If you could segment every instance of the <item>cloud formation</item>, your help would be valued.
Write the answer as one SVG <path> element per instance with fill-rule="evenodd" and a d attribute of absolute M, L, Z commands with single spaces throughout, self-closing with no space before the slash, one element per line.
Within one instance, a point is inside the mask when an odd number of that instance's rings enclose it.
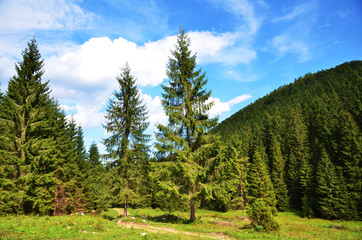
<path fill-rule="evenodd" d="M 71 0 L 16 0 L 18 1 L 10 0 L 4 0 L 0 2 L 0 17 L 1 15 L 0 28 L 1 33 L 8 32 L 27 30 L 33 29 L 52 30 L 60 29 L 65 30 L 72 30 L 90 27 L 89 23 L 97 16 L 91 12 L 86 12 L 77 5 Z"/>
<path fill-rule="evenodd" d="M 309 49 L 306 43 L 301 40 L 294 39 L 294 38 L 289 36 L 288 34 L 284 34 L 284 35 L 277 36 L 272 39 L 271 44 L 277 51 L 278 55 L 278 58 L 282 58 L 286 56 L 287 54 L 292 53 L 299 55 L 298 60 L 300 62 L 305 62 L 309 60 L 310 60 L 311 56 Z"/>
<path fill-rule="evenodd" d="M 226 102 L 222 102 L 219 98 L 214 98 L 210 97 L 208 101 L 209 102 L 214 102 L 214 106 L 209 110 L 209 116 L 212 118 L 219 116 L 223 113 L 226 112 L 230 111 L 233 106 L 240 103 L 252 98 L 252 96 L 248 94 L 244 94 L 239 96 L 238 96 Z"/>
<path fill-rule="evenodd" d="M 114 89 L 118 88 L 115 78 L 120 73 L 120 69 L 127 61 L 131 68 L 131 73 L 136 77 L 138 85 L 142 87 L 149 86 L 153 87 L 161 84 L 166 78 L 166 67 L 170 53 L 176 43 L 176 36 L 169 36 L 157 41 L 150 41 L 142 45 L 138 45 L 121 37 L 117 39 L 112 40 L 107 37 L 99 38 L 92 38 L 83 44 L 60 56 L 53 56 L 45 60 L 46 78 L 52 79 L 52 82 L 55 95 L 64 101 L 67 106 L 74 106 L 75 113 L 74 118 L 81 123 L 83 127 L 92 127 L 100 124 L 104 120 L 100 112 Z M 193 52 L 197 54 L 200 63 L 218 63 L 231 64 L 246 63 L 255 58 L 255 54 L 252 50 L 244 49 L 232 51 L 228 48 L 233 47 L 235 36 L 229 33 L 219 34 L 204 31 L 206 32 L 190 32 L 191 46 Z M 150 120 L 153 125 L 157 122 L 153 119 L 159 119 L 164 120 L 164 115 L 162 115 L 160 109 L 162 110 L 159 97 L 152 98 L 150 95 L 144 95 L 145 102 L 150 105 Z M 96 102 L 89 107 L 89 102 Z M 221 112 L 218 110 L 212 110 L 216 112 Z"/>
<path fill-rule="evenodd" d="M 278 22 L 289 21 L 290 21 L 309 12 L 314 9 L 315 5 L 309 2 L 310 3 L 306 3 L 300 4 L 296 6 L 289 12 L 283 16 L 275 18 L 271 21 L 276 23 Z"/>

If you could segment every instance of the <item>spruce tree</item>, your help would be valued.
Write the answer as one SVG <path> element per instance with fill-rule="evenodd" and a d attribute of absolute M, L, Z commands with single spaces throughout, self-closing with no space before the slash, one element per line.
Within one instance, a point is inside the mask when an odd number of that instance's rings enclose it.
<path fill-rule="evenodd" d="M 248 214 L 251 221 L 251 225 L 254 227 L 261 226 L 267 231 L 275 230 L 279 228 L 279 226 L 273 217 L 277 212 L 276 205 L 277 203 L 273 186 L 269 176 L 263 155 L 257 151 L 255 152 L 253 161 L 250 166 L 248 174 L 248 180 L 249 188 L 248 195 L 250 210 L 249 208 Z"/>
<path fill-rule="evenodd" d="M 113 171 L 113 184 L 111 188 L 115 201 L 119 203 L 119 197 L 124 204 L 124 213 L 125 217 L 128 215 L 127 208 L 129 202 L 134 202 L 139 199 L 137 191 L 140 185 L 140 178 L 138 169 L 143 161 L 145 161 L 148 155 L 148 148 L 146 144 L 148 140 L 149 136 L 144 133 L 148 126 L 146 106 L 142 102 L 136 82 L 135 78 L 131 74 L 131 70 L 127 63 L 122 69 L 120 76 L 116 78 L 119 85 L 119 91 L 114 91 L 114 100 L 110 100 L 105 117 L 107 121 L 105 127 L 106 131 L 112 135 L 105 139 L 104 143 L 108 152 L 107 157 L 113 159 L 116 167 Z"/>
<path fill-rule="evenodd" d="M 91 164 L 89 165 L 93 166 L 93 167 L 101 164 L 101 159 L 98 148 L 97 144 L 94 142 L 93 141 L 89 148 L 89 150 L 87 156 L 87 161 Z"/>
<path fill-rule="evenodd" d="M 286 184 L 284 175 L 285 171 L 285 161 L 281 151 L 281 145 L 275 138 L 272 140 L 271 147 L 271 159 L 272 165 L 271 174 L 271 178 L 274 188 L 277 201 L 277 206 L 278 210 L 283 211 L 287 211 L 289 207 L 289 200 L 287 186 Z"/>
<path fill-rule="evenodd" d="M 316 191 L 318 195 L 318 208 L 319 212 L 323 218 L 330 219 L 336 219 L 338 218 L 340 206 L 341 202 L 337 177 L 334 166 L 330 160 L 330 159 L 324 148 L 322 148 L 321 153 L 321 158 L 319 162 L 317 167 L 316 178 L 317 185 L 316 187 Z"/>
<path fill-rule="evenodd" d="M 287 154 L 287 180 L 291 206 L 297 209 L 302 209 L 303 204 L 302 200 L 306 190 L 311 172 L 309 163 L 310 155 L 310 150 L 308 140 L 308 130 L 306 125 L 304 122 L 300 108 L 301 107 L 291 108 L 290 117 L 287 126 L 286 148 Z"/>
<path fill-rule="evenodd" d="M 361 175 L 362 169 L 361 165 L 362 163 L 362 136 L 360 128 L 359 128 L 349 112 L 345 111 L 341 111 L 339 118 L 338 141 L 338 163 L 342 171 L 346 186 L 346 197 L 345 201 L 348 208 L 348 214 L 350 219 L 362 219 L 362 173 Z"/>
<path fill-rule="evenodd" d="M 217 119 L 209 119 L 207 112 L 211 107 L 213 103 L 208 103 L 211 92 L 203 88 L 207 82 L 205 74 L 201 72 L 201 69 L 196 70 L 196 55 L 192 55 L 190 48 L 191 41 L 182 27 L 177 36 L 177 42 L 176 49 L 171 52 L 172 56 L 169 60 L 166 73 L 169 79 L 168 85 L 163 85 L 162 101 L 162 105 L 168 117 L 168 125 L 163 125 L 159 124 L 157 127 L 159 131 L 157 137 L 158 143 L 156 147 L 161 157 L 175 160 L 175 169 L 178 173 L 179 178 L 177 184 L 184 196 L 187 196 L 190 209 L 190 221 L 194 221 L 196 208 L 199 201 L 198 196 L 201 190 L 200 188 L 204 169 L 201 163 L 196 160 L 201 153 L 200 146 L 206 143 L 204 136 L 208 131 L 212 127 L 216 124 Z"/>
<path fill-rule="evenodd" d="M 0 119 L 0 124 L 5 130 L 2 135 L 2 146 L 1 155 L 4 161 L 1 164 L 5 166 L 6 176 L 5 187 L 2 187 L 5 195 L 7 195 L 6 208 L 12 212 L 17 213 L 29 213 L 50 214 L 52 210 L 52 202 L 54 198 L 54 186 L 55 180 L 53 174 L 56 166 L 55 164 L 56 160 L 53 154 L 56 149 L 56 143 L 53 136 L 55 132 L 55 120 L 56 104 L 49 96 L 50 91 L 48 82 L 42 82 L 43 68 L 43 61 L 37 46 L 36 40 L 32 39 L 22 54 L 23 59 L 15 65 L 16 73 L 10 80 L 8 85 L 8 89 L 2 101 L 2 109 Z"/>

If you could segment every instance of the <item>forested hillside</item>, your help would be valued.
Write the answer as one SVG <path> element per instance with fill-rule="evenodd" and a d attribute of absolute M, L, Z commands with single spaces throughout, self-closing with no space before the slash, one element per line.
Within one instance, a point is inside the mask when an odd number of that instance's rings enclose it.
<path fill-rule="evenodd" d="M 316 216 L 328 218 L 336 218 L 357 219 L 361 217 L 361 183 L 362 109 L 362 61 L 354 61 L 337 66 L 332 69 L 321 71 L 314 74 L 309 73 L 289 85 L 283 86 L 246 107 L 222 122 L 211 131 L 218 133 L 224 141 L 228 142 L 234 137 L 241 138 L 244 150 L 251 161 L 256 158 L 255 154 L 256 148 L 265 153 L 270 175 L 275 184 L 275 189 L 279 203 L 279 209 L 284 208 L 286 198 L 290 198 L 291 208 L 303 209 L 305 216 Z M 288 189 L 283 189 L 285 183 Z"/>

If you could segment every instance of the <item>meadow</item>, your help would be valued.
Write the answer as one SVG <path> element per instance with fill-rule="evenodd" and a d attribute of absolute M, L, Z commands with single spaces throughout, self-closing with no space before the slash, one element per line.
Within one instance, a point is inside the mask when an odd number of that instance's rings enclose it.
<path fill-rule="evenodd" d="M 276 232 L 266 233 L 259 229 L 248 229 L 249 222 L 241 219 L 241 211 L 220 212 L 200 209 L 197 212 L 197 221 L 188 223 L 188 212 L 175 212 L 171 214 L 157 209 L 129 209 L 130 216 L 124 219 L 118 215 L 123 209 L 110 209 L 97 216 L 87 214 L 83 215 L 79 214 L 53 217 L 43 216 L 9 216 L 0 218 L 0 239 L 156 239 L 253 239 L 362 239 L 362 222 L 356 221 L 326 220 L 301 218 L 297 212 L 280 212 L 276 218 L 282 227 Z"/>

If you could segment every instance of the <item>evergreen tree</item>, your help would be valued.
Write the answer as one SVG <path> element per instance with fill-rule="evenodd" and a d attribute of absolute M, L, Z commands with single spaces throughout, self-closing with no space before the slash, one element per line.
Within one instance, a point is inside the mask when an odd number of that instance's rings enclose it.
<path fill-rule="evenodd" d="M 247 179 L 247 170 L 249 166 L 248 159 L 242 149 L 243 145 L 240 139 L 234 139 L 233 141 L 225 146 L 221 146 L 219 153 L 213 162 L 212 168 L 215 168 L 211 174 L 214 179 L 214 183 L 213 190 L 215 200 L 222 199 L 217 202 L 218 207 L 224 206 L 222 210 L 228 210 L 229 206 L 235 209 L 242 209 L 242 219 L 246 218 L 245 212 L 248 186 Z"/>
<path fill-rule="evenodd" d="M 9 80 L 8 89 L 2 101 L 2 109 L 0 119 L 1 128 L 6 129 L 2 134 L 1 147 L 2 164 L 4 167 L 6 178 L 5 183 L 1 191 L 3 192 L 2 196 L 7 196 L 5 200 L 5 210 L 15 213 L 29 213 L 50 214 L 53 208 L 52 203 L 54 196 L 54 185 L 55 180 L 53 176 L 56 160 L 53 153 L 56 151 L 56 143 L 53 136 L 55 132 L 55 119 L 56 105 L 49 96 L 49 86 L 48 82 L 43 83 L 41 78 L 43 74 L 43 61 L 37 46 L 36 40 L 32 39 L 22 54 L 23 58 L 16 66 L 16 74 Z"/>
<path fill-rule="evenodd" d="M 142 161 L 146 161 L 148 149 L 146 144 L 149 137 L 144 132 L 148 127 L 146 107 L 142 102 L 135 79 L 131 74 L 131 70 L 127 63 L 123 68 L 120 76 L 116 78 L 120 88 L 119 91 L 114 92 L 115 99 L 110 101 L 105 115 L 107 122 L 104 129 L 112 135 L 103 141 L 108 152 L 107 157 L 115 160 L 114 165 L 117 167 L 112 171 L 115 176 L 113 178 L 113 184 L 111 188 L 115 201 L 119 202 L 120 197 L 124 203 L 125 217 L 128 215 L 127 208 L 129 202 L 134 202 L 140 198 L 137 194 L 137 190 L 140 184 L 139 181 L 140 178 L 138 170 Z"/>
<path fill-rule="evenodd" d="M 334 166 L 330 160 L 330 158 L 323 147 L 321 153 L 321 158 L 319 162 L 317 168 L 316 177 L 317 187 L 316 185 L 317 190 L 316 191 L 318 195 L 318 202 L 319 206 L 318 210 L 323 218 L 334 219 L 338 218 L 341 200 L 339 194 L 339 188 L 338 184 L 337 177 Z"/>
<path fill-rule="evenodd" d="M 308 184 L 311 169 L 309 164 L 310 152 L 308 140 L 308 130 L 306 125 L 303 120 L 302 114 L 299 107 L 295 109 L 291 109 L 290 117 L 289 121 L 287 125 L 287 135 L 286 140 L 287 144 L 286 148 L 288 161 L 287 162 L 287 180 L 289 192 L 290 194 L 291 206 L 297 209 L 302 209 L 302 200 Z"/>
<path fill-rule="evenodd" d="M 274 138 L 271 144 L 271 155 L 272 165 L 271 174 L 271 178 L 274 188 L 277 201 L 277 206 L 278 210 L 283 211 L 287 211 L 289 207 L 289 200 L 287 186 L 285 182 L 284 174 L 285 172 L 285 161 L 282 154 L 281 149 L 280 143 L 275 139 Z"/>
<path fill-rule="evenodd" d="M 255 227 L 259 225 L 263 227 L 266 231 L 276 230 L 279 226 L 276 222 L 273 217 L 277 212 L 276 205 L 277 203 L 274 191 L 273 185 L 270 179 L 265 162 L 262 158 L 262 154 L 257 151 L 255 153 L 253 161 L 250 166 L 248 174 L 249 191 L 248 192 L 250 209 L 248 211 L 252 226 Z"/>
<path fill-rule="evenodd" d="M 93 141 L 89 148 L 89 150 L 87 156 L 87 160 L 90 164 L 93 168 L 94 167 L 101 164 L 99 151 L 98 148 L 97 144 L 94 142 Z"/>
<path fill-rule="evenodd" d="M 342 170 L 346 185 L 346 190 L 347 190 L 345 202 L 348 207 L 348 214 L 350 219 L 362 219 L 362 177 L 361 173 L 362 157 L 362 136 L 361 131 L 355 122 L 350 113 L 345 111 L 341 111 L 339 119 L 339 126 L 338 133 L 339 137 L 338 144 L 338 151 L 339 155 L 338 162 Z"/>
<path fill-rule="evenodd" d="M 211 107 L 213 103 L 207 103 L 212 91 L 207 91 L 203 88 L 207 82 L 205 73 L 201 73 L 201 69 L 196 70 L 196 55 L 192 55 L 190 49 L 190 39 L 182 28 L 177 37 L 177 42 L 176 49 L 171 52 L 172 56 L 169 60 L 167 67 L 167 75 L 169 79 L 168 85 L 163 85 L 162 101 L 162 105 L 168 117 L 168 125 L 163 125 L 159 124 L 157 127 L 159 132 L 157 136 L 158 143 L 156 147 L 161 157 L 165 157 L 175 160 L 175 169 L 178 173 L 179 178 L 177 183 L 185 196 L 187 196 L 190 208 L 190 221 L 195 220 L 195 213 L 198 202 L 198 194 L 202 191 L 200 187 L 203 176 L 204 169 L 200 162 L 196 160 L 201 152 L 200 146 L 206 143 L 204 136 L 208 131 L 212 127 L 216 124 L 217 119 L 209 119 L 207 112 Z"/>

